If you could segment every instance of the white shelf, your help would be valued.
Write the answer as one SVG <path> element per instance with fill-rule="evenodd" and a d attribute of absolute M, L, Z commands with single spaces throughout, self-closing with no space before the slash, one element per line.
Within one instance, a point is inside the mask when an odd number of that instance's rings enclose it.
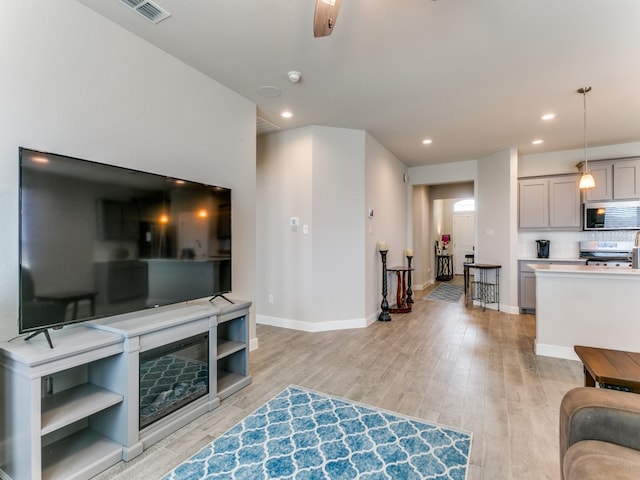
<path fill-rule="evenodd" d="M 123 401 L 123 395 L 117 394 L 104 389 L 90 383 L 86 383 L 42 399 L 41 435 L 45 435 L 98 412 Z"/>
<path fill-rule="evenodd" d="M 228 340 L 226 340 L 217 345 L 217 359 L 219 360 L 238 351 L 245 349 L 247 347 L 246 343 Z"/>
<path fill-rule="evenodd" d="M 121 460 L 123 446 L 90 429 L 85 429 L 42 448 L 42 480 L 71 480 L 92 477 Z"/>

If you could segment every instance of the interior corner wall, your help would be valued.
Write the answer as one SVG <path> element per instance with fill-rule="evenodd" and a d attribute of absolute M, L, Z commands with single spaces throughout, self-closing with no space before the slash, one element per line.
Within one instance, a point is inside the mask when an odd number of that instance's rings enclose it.
<path fill-rule="evenodd" d="M 130 33 L 77 2 L 45 2 L 33 0 L 9 0 L 0 2 L 0 69 L 3 73 L 0 88 L 0 220 L 3 227 L 0 238 L 0 341 L 17 335 L 18 289 L 18 151 L 19 146 L 229 187 L 232 191 L 233 297 L 251 300 L 255 297 L 254 273 L 256 232 L 255 161 L 256 139 L 255 105 L 225 87 Z M 252 307 L 251 338 L 255 338 L 254 312 Z"/>
<path fill-rule="evenodd" d="M 261 323 L 313 331 L 364 325 L 365 312 L 365 254 L 363 247 L 366 217 L 365 206 L 365 131 L 312 126 L 262 135 L 258 140 L 257 167 L 257 224 L 258 236 L 257 263 L 258 293 L 256 302 L 258 319 Z M 299 218 L 299 227 L 290 227 L 291 218 Z"/>
<path fill-rule="evenodd" d="M 257 161 L 257 262 L 256 271 L 257 285 L 256 310 L 259 316 L 298 321 L 310 321 L 313 314 L 312 289 L 312 245 L 315 232 L 312 224 L 313 206 L 313 133 L 310 127 L 265 134 L 258 138 Z M 311 224 L 311 235 L 303 235 L 303 226 Z M 291 226 L 291 218 L 298 218 L 299 226 Z"/>
<path fill-rule="evenodd" d="M 259 322 L 311 331 L 364 326 L 377 318 L 382 281 L 380 257 L 376 249 L 376 241 L 385 240 L 390 244 L 389 260 L 395 265 L 403 263 L 403 252 L 407 245 L 406 231 L 407 223 L 406 186 L 402 180 L 407 167 L 364 131 L 315 126 L 272 133 L 259 137 L 257 153 L 257 289 L 256 308 Z M 290 217 L 298 217 L 300 225 L 294 230 L 290 225 Z M 373 209 L 373 217 L 368 217 L 369 209 Z M 309 234 L 303 233 L 306 224 Z"/>
<path fill-rule="evenodd" d="M 313 126 L 313 133 L 313 213 L 310 227 L 313 238 L 313 280 L 312 284 L 313 306 L 312 318 L 314 322 L 363 320 L 365 315 L 365 252 L 363 244 L 366 216 L 365 203 L 365 182 L 363 176 L 365 165 L 365 131 L 359 130 Z"/>
<path fill-rule="evenodd" d="M 365 236 L 366 272 L 367 319 L 376 318 L 381 301 L 382 281 L 381 257 L 376 248 L 377 241 L 386 241 L 389 247 L 387 266 L 406 265 L 404 250 L 409 247 L 408 227 L 409 217 L 408 199 L 412 188 L 410 184 L 405 184 L 403 178 L 407 171 L 407 167 L 371 136 L 366 135 L 365 196 L 366 210 L 373 209 L 374 217 L 368 218 Z M 395 291 L 391 281 L 388 287 L 388 300 L 390 304 L 395 303 L 390 292 Z"/>

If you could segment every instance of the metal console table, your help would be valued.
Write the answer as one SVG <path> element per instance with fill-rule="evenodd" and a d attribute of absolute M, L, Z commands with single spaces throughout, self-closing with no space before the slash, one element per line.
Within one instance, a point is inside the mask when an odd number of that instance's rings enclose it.
<path fill-rule="evenodd" d="M 453 261 L 453 255 L 443 254 L 437 254 L 436 257 L 437 266 L 436 267 L 436 281 L 448 281 L 452 279 L 454 274 Z"/>
<path fill-rule="evenodd" d="M 465 301 L 469 298 L 468 292 L 471 292 L 471 299 L 479 301 L 484 311 L 488 304 L 497 304 L 498 311 L 500 310 L 499 287 L 499 273 L 502 265 L 475 263 L 464 263 Z M 470 269 L 478 270 L 474 275 L 474 281 L 470 284 Z"/>

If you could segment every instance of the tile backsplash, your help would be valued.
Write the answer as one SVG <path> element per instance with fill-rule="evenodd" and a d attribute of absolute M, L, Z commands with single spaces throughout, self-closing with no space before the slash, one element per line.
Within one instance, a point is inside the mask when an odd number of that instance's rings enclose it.
<path fill-rule="evenodd" d="M 586 231 L 564 232 L 552 231 L 528 232 L 519 232 L 518 239 L 519 248 L 518 249 L 518 258 L 535 258 L 537 254 L 536 240 L 543 239 L 550 241 L 550 251 L 549 258 L 568 259 L 578 258 L 579 254 L 579 242 L 583 240 L 616 241 L 629 241 L 633 242 L 636 234 L 636 230 L 616 230 L 614 231 Z"/>

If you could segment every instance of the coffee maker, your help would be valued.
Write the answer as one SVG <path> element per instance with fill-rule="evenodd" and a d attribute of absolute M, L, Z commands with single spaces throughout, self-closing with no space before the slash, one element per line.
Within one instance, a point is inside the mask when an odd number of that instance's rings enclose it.
<path fill-rule="evenodd" d="M 536 240 L 537 246 L 537 258 L 548 258 L 549 256 L 550 245 L 550 241 L 541 239 L 542 240 Z"/>

